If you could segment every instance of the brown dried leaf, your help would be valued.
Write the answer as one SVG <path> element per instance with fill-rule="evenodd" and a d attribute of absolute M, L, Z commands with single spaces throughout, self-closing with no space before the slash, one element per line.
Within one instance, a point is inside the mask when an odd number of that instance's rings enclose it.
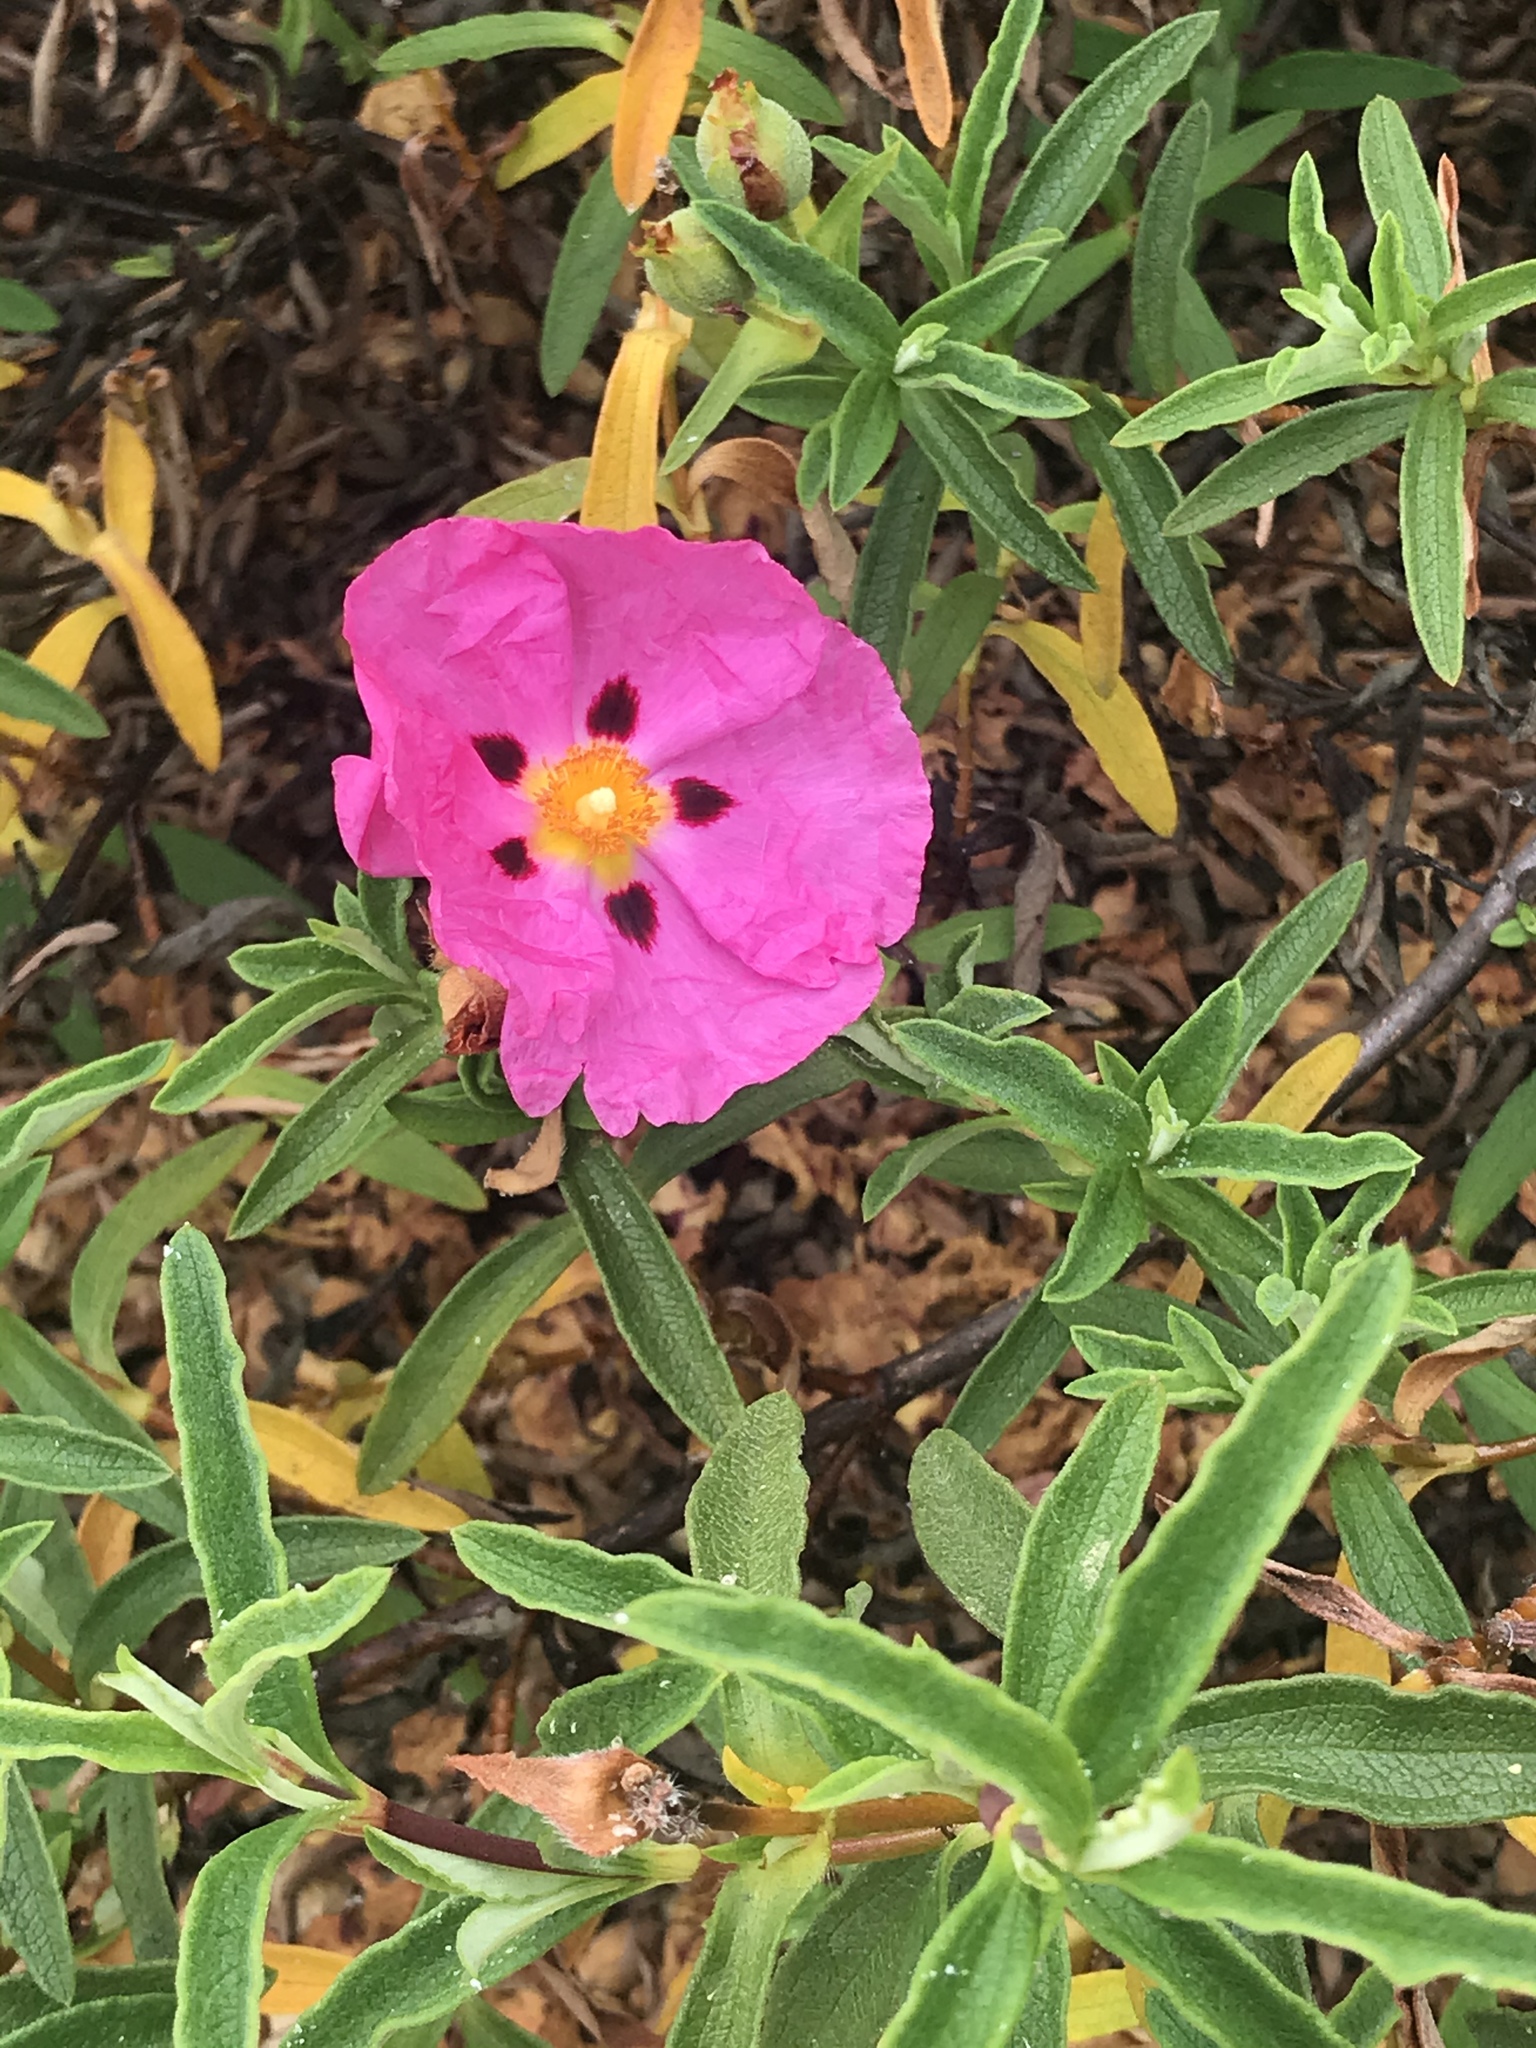
<path fill-rule="evenodd" d="M 1417 1434 L 1429 1409 L 1462 1372 L 1478 1364 L 1505 1356 L 1511 1348 L 1529 1343 L 1536 1335 L 1536 1314 L 1502 1317 L 1485 1329 L 1412 1361 L 1400 1381 L 1392 1414 L 1399 1427 Z"/>
<path fill-rule="evenodd" d="M 661 1767 L 616 1743 L 609 1748 L 564 1756 L 452 1755 L 445 1762 L 489 1790 L 501 1793 L 540 1814 L 582 1853 L 598 1857 L 612 1855 L 644 1838 L 679 1839 L 675 1829 L 683 1805 L 675 1783 Z"/>
<path fill-rule="evenodd" d="M 488 1191 L 508 1196 L 517 1196 L 536 1192 L 553 1184 L 559 1174 L 563 1153 L 563 1113 L 558 1107 L 545 1117 L 535 1138 L 515 1167 L 490 1169 L 483 1175 L 483 1184 Z"/>

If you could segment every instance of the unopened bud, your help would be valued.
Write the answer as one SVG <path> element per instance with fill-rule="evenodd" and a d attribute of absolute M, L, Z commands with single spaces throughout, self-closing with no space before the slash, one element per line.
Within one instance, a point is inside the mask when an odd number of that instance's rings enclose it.
<path fill-rule="evenodd" d="M 752 281 L 725 248 L 705 228 L 692 208 L 684 208 L 660 221 L 645 226 L 639 247 L 650 289 L 676 311 L 692 316 L 739 312 L 753 293 Z"/>
<path fill-rule="evenodd" d="M 783 106 L 761 96 L 753 84 L 741 82 L 733 70 L 718 75 L 695 138 L 699 165 L 712 190 L 722 198 L 743 206 L 759 220 L 774 221 L 793 211 L 809 194 L 812 172 L 811 144 L 803 128 Z"/>

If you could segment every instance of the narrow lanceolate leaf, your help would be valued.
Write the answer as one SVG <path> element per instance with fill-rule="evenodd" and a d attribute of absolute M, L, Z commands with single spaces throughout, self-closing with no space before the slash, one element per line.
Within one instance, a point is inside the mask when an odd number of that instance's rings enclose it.
<path fill-rule="evenodd" d="M 462 1561 L 478 1578 L 524 1607 L 557 1613 L 598 1627 L 621 1630 L 627 1626 L 630 1609 L 649 1594 L 686 1589 L 693 1582 L 662 1559 L 643 1552 L 616 1558 L 579 1541 L 556 1539 L 530 1529 L 477 1522 L 460 1526 L 453 1539 Z"/>
<path fill-rule="evenodd" d="M 771 1984 L 760 2048 L 872 2048 L 901 1999 L 913 1961 L 936 1923 L 937 1909 L 933 1857 L 905 1857 L 893 1862 L 869 1864 L 846 1870 L 809 1927 L 782 1957 Z"/>
<path fill-rule="evenodd" d="M 1095 1648 L 1065 1697 L 1058 1718 L 1065 1733 L 1085 1759 L 1101 1805 L 1129 1795 L 1149 1768 L 1160 1741 L 1203 1679 L 1226 1630 L 1243 1605 L 1267 1555 L 1301 1502 L 1347 1411 L 1391 1347 L 1411 1290 L 1411 1266 L 1397 1247 L 1371 1255 L 1336 1286 L 1306 1333 L 1264 1373 L 1226 1434 L 1208 1451 L 1193 1485 L 1157 1527 L 1145 1550 L 1114 1588 Z"/>
<path fill-rule="evenodd" d="M 70 1311 L 72 1329 L 86 1363 L 99 1373 L 115 1378 L 122 1374 L 113 1343 L 113 1328 L 133 1261 L 163 1231 L 193 1212 L 220 1184 L 261 1135 L 260 1124 L 235 1125 L 197 1143 L 147 1173 L 96 1227 L 76 1262 L 71 1280 Z"/>
<path fill-rule="evenodd" d="M 935 149 L 942 149 L 948 141 L 953 118 L 953 98 L 939 21 L 938 0 L 897 0 L 901 47 L 915 108 L 926 138 Z"/>
<path fill-rule="evenodd" d="M 991 42 L 984 71 L 970 97 L 958 136 L 950 180 L 950 208 L 965 261 L 969 263 L 975 249 L 980 213 L 994 157 L 1006 133 L 1009 115 L 1029 48 L 1038 26 L 1043 0 L 1009 0 L 1002 19 Z"/>
<path fill-rule="evenodd" d="M 96 709 L 43 670 L 9 651 L 0 648 L 0 713 L 10 719 L 35 723 L 44 728 L 87 738 L 105 738 L 109 729 Z"/>
<path fill-rule="evenodd" d="M 1476 418 L 1480 421 L 1493 420 L 1508 420 L 1527 427 L 1536 426 L 1536 369 L 1518 368 L 1500 373 L 1486 380 L 1479 386 Z"/>
<path fill-rule="evenodd" d="M 113 1497 L 163 1485 L 167 1475 L 165 1460 L 151 1447 L 44 1416 L 0 1415 L 0 1477 L 14 1484 L 64 1492 L 104 1492 Z"/>
<path fill-rule="evenodd" d="M 1182 388 L 1119 426 L 1113 438 L 1116 447 L 1131 448 L 1173 440 L 1187 433 L 1236 422 L 1262 412 L 1278 402 L 1270 381 L 1273 357 L 1215 370 Z M 1282 392 L 1287 400 L 1360 380 L 1361 370 L 1319 357 L 1312 375 L 1287 373 Z"/>
<path fill-rule="evenodd" d="M 255 1602 L 215 1631 L 204 1653 L 208 1674 L 216 1687 L 224 1687 L 253 1664 L 264 1668 L 281 1656 L 311 1656 L 326 1648 L 366 1616 L 389 1584 L 389 1567 L 361 1566 L 333 1577 L 318 1589 L 293 1588 L 271 1599 Z"/>
<path fill-rule="evenodd" d="M 949 1418 L 948 1426 L 981 1452 L 992 1447 L 1061 1361 L 1070 1344 L 1069 1332 L 1035 1291 L 968 1381 Z"/>
<path fill-rule="evenodd" d="M 491 14 L 402 38 L 380 54 L 374 64 L 381 77 L 392 77 L 461 60 L 484 61 L 508 53 L 533 49 L 588 50 L 622 63 L 629 48 L 627 39 L 612 24 L 568 10 L 543 13 Z"/>
<path fill-rule="evenodd" d="M 1316 296 L 1328 284 L 1335 285 L 1365 325 L 1369 306 L 1351 282 L 1345 250 L 1327 228 L 1321 183 L 1310 152 L 1303 152 L 1292 175 L 1288 204 L 1288 233 L 1302 288 Z"/>
<path fill-rule="evenodd" d="M 1013 420 L 1019 417 L 1054 418 L 1071 417 L 1085 410 L 1085 401 L 1061 381 L 1026 369 L 1011 358 L 954 340 L 942 340 L 935 345 L 930 359 L 917 370 L 901 375 L 900 388 L 907 390 L 937 386 L 955 392 Z"/>
<path fill-rule="evenodd" d="M 75 1961 L 69 1922 L 36 1807 L 21 1772 L 13 1764 L 3 1770 L 4 1839 L 0 1857 L 0 1930 L 41 1990 L 57 2004 L 71 2001 L 75 1985 Z"/>
<path fill-rule="evenodd" d="M 799 1843 L 775 1863 L 737 1870 L 728 1877 L 709 1917 L 703 1948 L 694 1964 L 683 2001 L 667 2034 L 671 2048 L 745 2048 L 759 2038 L 773 1970 L 792 1912 L 826 1875 L 827 1845 L 817 1838 Z"/>
<path fill-rule="evenodd" d="M 124 1053 L 111 1055 L 72 1070 L 34 1090 L 0 1112 L 0 1166 L 9 1166 L 52 1146 L 66 1133 L 85 1128 L 103 1109 L 123 1095 L 160 1077 L 174 1048 L 171 1040 L 157 1040 Z"/>
<path fill-rule="evenodd" d="M 895 389 L 889 377 L 882 371 L 863 370 L 852 380 L 831 421 L 830 466 L 826 489 L 834 511 L 842 508 L 873 479 L 891 452 L 900 422 Z"/>
<path fill-rule="evenodd" d="M 560 243 L 541 326 L 539 352 L 541 380 L 551 397 L 561 393 L 582 357 L 599 318 L 629 238 L 635 215 L 616 198 L 610 159 L 602 159 L 574 210 Z M 578 18 L 551 14 L 503 17 L 515 23 Z"/>
<path fill-rule="evenodd" d="M 850 629 L 873 646 L 892 676 L 898 674 L 908 629 L 913 587 L 925 576 L 943 484 L 939 470 L 915 443 L 904 450 L 889 478 L 859 559 L 848 616 Z"/>
<path fill-rule="evenodd" d="M 729 250 L 786 313 L 815 321 L 835 347 L 861 368 L 888 370 L 898 347 L 899 329 L 894 317 L 874 292 L 807 245 L 790 241 L 771 226 L 734 207 L 706 199 L 695 206 L 702 224 Z"/>
<path fill-rule="evenodd" d="M 1236 979 L 1218 986 L 1155 1052 L 1141 1071 L 1137 1084 L 1137 1099 L 1145 1102 L 1154 1083 L 1163 1086 L 1175 1116 L 1196 1127 L 1214 1114 L 1227 1093 L 1243 1030 L 1245 1000 L 1241 983 Z"/>
<path fill-rule="evenodd" d="M 1142 1384 L 1113 1395 L 1100 1409 L 1084 1438 L 1047 1489 L 1027 1531 L 1010 1600 L 1001 1682 L 1006 1693 L 1049 1717 L 1090 1647 L 1119 1567 L 1120 1553 L 1139 1523 L 1158 1450 L 1165 1399 L 1155 1375 L 1148 1374 Z"/>
<path fill-rule="evenodd" d="M 1447 382 L 1423 397 L 1408 422 L 1400 478 L 1400 516 L 1404 562 L 1411 610 L 1427 657 L 1437 674 L 1455 684 L 1462 673 L 1467 569 L 1463 473 L 1468 428 L 1458 385 Z"/>
<path fill-rule="evenodd" d="M 1401 1986 L 1441 1975 L 1464 1975 L 1485 1986 L 1536 1994 L 1536 1928 L 1526 1915 L 1504 1912 L 1471 1898 L 1447 1898 L 1360 1868 L 1321 1863 L 1237 1840 L 1191 1835 L 1164 1854 L 1116 1875 L 1119 1886 L 1147 1904 L 1186 1919 L 1230 1921 L 1259 1933 L 1297 1932 L 1364 1955 Z"/>
<path fill-rule="evenodd" d="M 1010 1599 L 1031 1514 L 1017 1489 L 965 1439 L 950 1428 L 939 1428 L 922 1441 L 912 1459 L 908 1481 L 914 1533 L 931 1569 L 969 1612 L 1000 1639 L 1007 1625 Z"/>
<path fill-rule="evenodd" d="M 217 766 L 222 753 L 222 726 L 207 656 L 190 625 L 145 562 L 110 528 L 93 541 L 89 557 L 105 575 L 126 612 L 151 683 L 181 737 L 202 767 L 211 770 Z"/>
<path fill-rule="evenodd" d="M 1528 1174 L 1536 1167 L 1536 1075 L 1528 1076 L 1509 1094 L 1470 1153 L 1453 1193 L 1450 1215 L 1452 1238 L 1463 1256 L 1469 1255 L 1481 1235 L 1517 1193 Z"/>
<path fill-rule="evenodd" d="M 1407 269 L 1419 294 L 1438 300 L 1445 292 L 1451 273 L 1450 249 L 1434 195 L 1404 115 L 1394 101 L 1378 96 L 1367 107 L 1360 126 L 1359 154 L 1362 179 L 1372 214 L 1378 224 L 1389 211 L 1396 217 L 1403 234 Z"/>
<path fill-rule="evenodd" d="M 1210 593 L 1208 573 L 1190 540 L 1166 536 L 1163 525 L 1179 501 L 1178 487 L 1160 455 L 1150 448 L 1126 448 L 1117 444 L 1126 419 L 1120 403 L 1094 389 L 1087 390 L 1088 410 L 1074 418 L 1071 429 L 1075 446 L 1094 471 L 1113 508 L 1117 527 L 1137 576 L 1165 624 L 1198 664 L 1220 680 L 1231 675 L 1232 659 L 1227 637 Z"/>
<path fill-rule="evenodd" d="M 539 109 L 521 130 L 515 142 L 496 166 L 496 188 L 506 190 L 577 150 L 612 125 L 622 89 L 623 73 L 603 70 L 586 77 Z"/>
<path fill-rule="evenodd" d="M 203 1107 L 270 1052 L 318 1020 L 345 1007 L 387 1000 L 389 985 L 359 966 L 314 974 L 267 997 L 204 1044 L 178 1067 L 156 1096 L 152 1106 L 164 1114 L 184 1114 Z"/>
<path fill-rule="evenodd" d="M 1089 586 L 1088 575 L 1070 543 L 1057 533 L 1020 489 L 1012 472 L 963 402 L 939 390 L 903 388 L 902 417 L 917 442 L 952 491 L 1005 548 L 1064 587 L 1081 590 Z"/>
<path fill-rule="evenodd" d="M 691 335 L 692 321 L 649 293 L 642 293 L 640 312 L 623 340 L 604 392 L 580 514 L 582 524 L 627 531 L 656 524 L 656 490 L 659 432 L 664 393 L 676 362 Z"/>
<path fill-rule="evenodd" d="M 87 1711 L 51 1703 L 38 1703 L 9 1699 L 0 1701 L 0 1748 L 11 1758 L 36 1761 L 77 1756 L 108 1769 L 133 1773 L 181 1772 L 202 1773 L 217 1768 L 211 1755 L 145 1711 Z"/>
<path fill-rule="evenodd" d="M 1150 1224 L 1136 1169 L 1130 1165 L 1100 1169 L 1090 1178 L 1062 1260 L 1043 1285 L 1044 1298 L 1056 1308 L 1079 1300 L 1110 1283 L 1148 1234 Z"/>
<path fill-rule="evenodd" d="M 945 1915 L 918 1958 L 905 1999 L 881 2038 L 881 2048 L 1002 2048 L 1011 2038 L 1024 2005 L 1049 1910 L 1044 1894 L 1022 1883 L 1014 1866 L 1011 1843 L 1006 1832 L 995 1840 L 980 1881 Z"/>
<path fill-rule="evenodd" d="M 593 1140 L 573 1147 L 561 1178 L 561 1188 L 599 1270 L 618 1327 L 645 1376 L 691 1430 L 713 1445 L 744 1411 L 739 1391 L 697 1296 L 659 1224 L 628 1173 L 607 1144 Z"/>
<path fill-rule="evenodd" d="M 268 1902 L 279 1865 L 309 1831 L 346 1812 L 339 1802 L 333 1810 L 311 1810 L 268 1823 L 224 1848 L 200 1870 L 188 1901 L 177 1973 L 176 2048 L 255 2048 L 263 2025 L 259 2008 L 265 1981 L 261 1950 Z"/>
<path fill-rule="evenodd" d="M 901 1043 L 948 1082 L 1000 1103 L 1047 1142 L 1062 1145 L 1094 1164 L 1112 1164 L 1145 1141 L 1145 1122 L 1134 1105 L 1113 1091 L 1089 1081 L 1061 1051 L 1041 1041 L 1019 1037 L 1007 1042 L 988 1041 L 948 1024 L 929 1020 L 917 1020 L 899 1027 Z"/>
<path fill-rule="evenodd" d="M 1361 902 L 1368 877 L 1367 864 L 1359 860 L 1348 865 L 1306 896 L 1265 938 L 1237 974 L 1243 993 L 1243 1026 L 1228 1085 L 1297 994 L 1338 944 Z"/>
<path fill-rule="evenodd" d="M 1124 570 L 1126 551 L 1116 521 L 1113 503 L 1106 493 L 1096 503 L 1085 544 L 1085 562 L 1097 588 L 1081 597 L 1079 611 L 1079 633 L 1085 674 L 1090 685 L 1106 698 L 1112 694 L 1119 678 L 1124 640 Z"/>
<path fill-rule="evenodd" d="M 663 1655 L 625 1670 L 597 1678 L 561 1694 L 542 1715 L 537 1728 L 539 1748 L 545 1754 L 571 1754 L 607 1746 L 617 1734 L 623 1743 L 643 1756 L 690 1724 L 720 1689 L 721 1673 L 682 1659 Z"/>
<path fill-rule="evenodd" d="M 941 325 L 951 340 L 982 344 L 1009 325 L 1026 303 L 1047 266 L 1043 258 L 1024 249 L 1014 249 L 992 259 L 981 271 L 924 303 L 903 324 L 904 339 L 926 326 Z"/>
<path fill-rule="evenodd" d="M 1000 1784 L 1028 1805 L 1041 1826 L 1069 1854 L 1084 1841 L 1092 1818 L 1087 1783 L 1070 1747 L 1043 1718 L 1003 1696 L 996 1687 L 965 1674 L 924 1648 L 905 1648 L 849 1619 L 825 1617 L 804 1603 L 692 1587 L 684 1593 L 649 1595 L 629 1611 L 629 1633 L 734 1673 L 783 1680 L 880 1722 L 925 1753 L 950 1758 L 964 1775 Z"/>
<path fill-rule="evenodd" d="M 1368 1449 L 1357 1446 L 1338 1449 L 1329 1465 L 1330 1498 L 1341 1543 L 1359 1591 L 1393 1620 L 1449 1643 L 1471 1633 L 1468 1615 L 1444 1568 L 1419 1529 L 1409 1505 L 1386 1470 Z"/>
<path fill-rule="evenodd" d="M 1069 236 L 1100 195 L 1126 142 L 1142 127 L 1151 109 L 1184 74 L 1218 28 L 1218 16 L 1206 11 L 1168 23 L 1121 56 L 1084 89 L 1058 119 L 1031 158 L 1007 208 L 994 247 L 1009 248 L 1040 227 L 1054 227 Z"/>
<path fill-rule="evenodd" d="M 1338 402 L 1280 426 L 1238 452 L 1197 486 L 1164 521 L 1165 532 L 1192 535 L 1273 499 L 1313 476 L 1324 476 L 1406 433 L 1424 399 L 1419 391 L 1390 391 Z"/>
<path fill-rule="evenodd" d="M 656 163 L 664 154 L 681 117 L 691 74 L 699 55 L 705 15 L 705 0 L 648 0 L 624 66 L 623 81 L 614 122 L 613 153 L 614 189 L 622 205 L 632 210 L 642 205 L 654 188 Z"/>
<path fill-rule="evenodd" d="M 355 1157 L 358 1143 L 370 1120 L 390 1098 L 433 1061 L 443 1042 L 440 1020 L 419 1018 L 374 1046 L 328 1085 L 323 1095 L 286 1126 L 237 1207 L 228 1230 L 232 1239 L 254 1234 L 267 1227 Z"/>
<path fill-rule="evenodd" d="M 1178 1178 L 1231 1178 L 1274 1181 L 1326 1189 L 1345 1187 L 1377 1173 L 1399 1172 L 1417 1166 L 1417 1155 L 1402 1141 L 1386 1133 L 1363 1133 L 1346 1138 L 1323 1133 L 1295 1133 L 1277 1125 L 1245 1122 L 1207 1124 L 1188 1133 L 1158 1165 L 1159 1173 Z"/>
<path fill-rule="evenodd" d="M 747 1591 L 795 1597 L 800 1589 L 799 1556 L 805 1540 L 809 1479 L 800 1457 L 804 1417 L 791 1396 L 778 1392 L 752 1403 L 724 1434 L 690 1493 L 685 1516 L 693 1574 L 702 1581 L 740 1586 Z"/>
<path fill-rule="evenodd" d="M 1196 99 L 1181 118 L 1163 148 L 1147 185 L 1132 262 L 1132 329 L 1147 380 L 1160 396 L 1172 391 L 1178 380 L 1179 362 L 1175 338 L 1180 273 L 1185 269 L 1194 223 L 1198 189 L 1211 131 L 1210 111 L 1205 101 Z"/>

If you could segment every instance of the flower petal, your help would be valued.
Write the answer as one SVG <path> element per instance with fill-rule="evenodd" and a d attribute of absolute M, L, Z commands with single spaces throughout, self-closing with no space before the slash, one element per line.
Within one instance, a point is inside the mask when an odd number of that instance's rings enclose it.
<path fill-rule="evenodd" d="M 347 853 L 361 870 L 376 877 L 415 876 L 420 870 L 411 836 L 389 811 L 385 796 L 384 771 L 377 761 L 359 756 L 344 756 L 333 763 L 338 828 Z"/>

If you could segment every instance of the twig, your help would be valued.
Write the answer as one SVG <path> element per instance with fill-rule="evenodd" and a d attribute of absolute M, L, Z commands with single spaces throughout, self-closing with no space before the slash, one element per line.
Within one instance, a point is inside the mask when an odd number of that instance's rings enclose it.
<path fill-rule="evenodd" d="M 966 1376 L 979 1365 L 1029 1300 L 1032 1290 L 993 1306 L 928 1345 L 887 1363 L 870 1376 L 872 1391 L 825 1404 L 808 1415 L 805 1438 L 807 1451 L 822 1449 L 882 1421 L 919 1394 Z"/>

